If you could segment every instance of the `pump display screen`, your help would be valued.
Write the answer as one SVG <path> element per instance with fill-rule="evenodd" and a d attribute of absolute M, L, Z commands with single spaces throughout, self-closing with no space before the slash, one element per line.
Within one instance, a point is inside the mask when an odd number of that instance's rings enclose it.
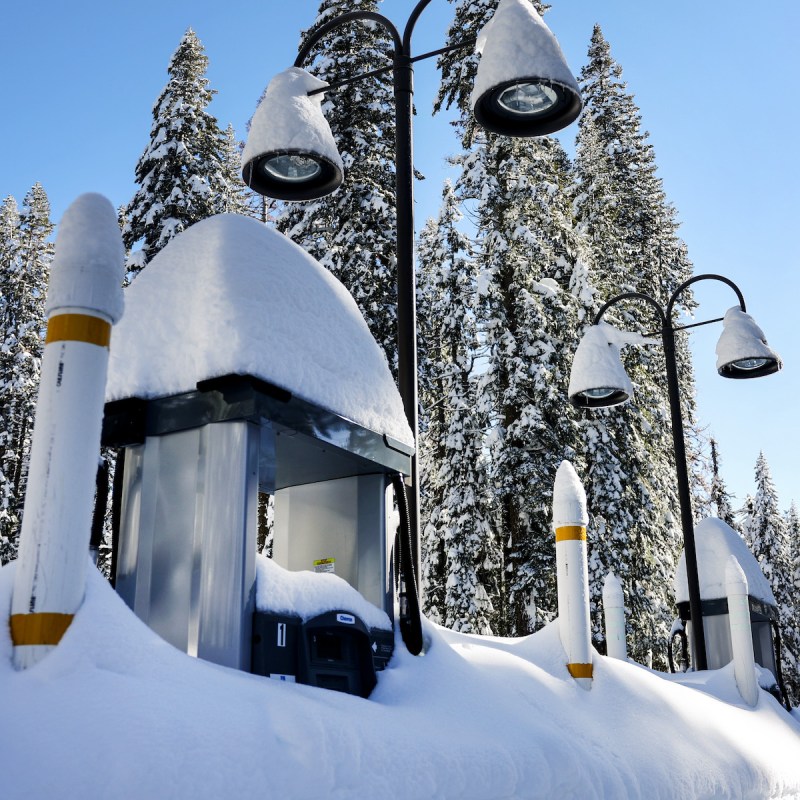
<path fill-rule="evenodd" d="M 314 657 L 321 660 L 331 661 L 335 661 L 339 662 L 343 660 L 343 639 L 341 635 L 330 633 L 318 633 L 313 635 L 314 653 Z"/>

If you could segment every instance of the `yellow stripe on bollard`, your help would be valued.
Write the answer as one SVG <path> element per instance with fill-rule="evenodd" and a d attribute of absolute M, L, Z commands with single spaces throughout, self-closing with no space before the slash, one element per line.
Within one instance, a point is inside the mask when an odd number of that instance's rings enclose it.
<path fill-rule="evenodd" d="M 61 341 L 78 341 L 96 345 L 102 347 L 108 347 L 110 343 L 112 325 L 108 322 L 95 316 L 73 313 L 55 315 L 49 319 L 45 344 Z"/>
<path fill-rule="evenodd" d="M 592 663 L 572 663 L 567 665 L 568 670 L 573 678 L 587 678 L 592 679 L 593 676 Z"/>
<path fill-rule="evenodd" d="M 75 615 L 49 612 L 41 613 L 19 614 L 10 615 L 10 623 L 12 641 L 15 646 L 32 645 L 57 645 L 60 641 Z"/>
<path fill-rule="evenodd" d="M 585 541 L 587 537 L 586 527 L 581 526 L 562 526 L 555 529 L 556 538 L 556 542 L 575 540 Z"/>

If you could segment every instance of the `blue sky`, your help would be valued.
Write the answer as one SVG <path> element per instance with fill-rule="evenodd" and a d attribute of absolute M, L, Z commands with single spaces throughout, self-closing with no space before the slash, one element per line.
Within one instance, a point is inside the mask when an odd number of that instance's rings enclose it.
<path fill-rule="evenodd" d="M 800 158 L 797 145 L 798 5 L 787 0 L 764 4 L 761 11 L 746 2 L 644 3 L 639 0 L 555 0 L 547 19 L 576 74 L 584 63 L 593 25 L 599 21 L 642 112 L 644 128 L 649 131 L 668 198 L 677 208 L 696 273 L 718 272 L 737 282 L 751 311 L 785 361 L 783 373 L 757 381 L 727 381 L 716 376 L 713 353 L 720 326 L 710 326 L 692 334 L 700 418 L 720 443 L 724 478 L 739 504 L 753 488 L 753 469 L 759 450 L 765 451 L 783 506 L 800 497 L 797 467 L 800 425 L 793 403 L 800 394 L 800 339 L 796 330 L 800 284 L 796 238 L 800 208 Z M 70 201 L 84 191 L 100 191 L 118 206 L 132 197 L 134 165 L 148 141 L 152 105 L 164 85 L 168 60 L 186 27 L 194 27 L 210 59 L 208 77 L 218 92 L 211 109 L 223 126 L 231 122 L 240 136 L 269 77 L 293 62 L 300 30 L 314 22 L 318 0 L 213 3 L 183 0 L 113 3 L 90 0 L 69 4 L 46 2 L 6 4 L 0 36 L 0 66 L 3 76 L 3 124 L 0 128 L 0 198 L 12 194 L 20 201 L 33 182 L 40 181 L 50 196 L 56 222 Z M 416 73 L 416 160 L 427 180 L 417 185 L 417 228 L 436 211 L 446 156 L 457 146 L 446 120 L 429 116 L 437 79 L 432 64 L 419 64 Z M 418 23 L 414 49 L 418 54 L 442 45 L 452 6 L 444 0 L 433 0 Z M 736 300 L 725 286 L 707 283 L 697 287 L 698 320 L 721 316 Z M 412 0 L 385 0 L 382 10 L 402 28 L 413 5 Z M 570 148 L 575 126 L 559 137 Z"/>

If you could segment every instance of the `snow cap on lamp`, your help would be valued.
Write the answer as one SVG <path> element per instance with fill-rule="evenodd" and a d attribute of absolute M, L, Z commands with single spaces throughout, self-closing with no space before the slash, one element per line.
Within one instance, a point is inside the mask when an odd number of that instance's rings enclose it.
<path fill-rule="evenodd" d="M 617 390 L 625 395 L 625 400 L 633 395 L 633 386 L 621 362 L 620 353 L 621 346 L 627 343 L 632 343 L 631 336 L 635 336 L 639 342 L 648 341 L 636 334 L 629 334 L 618 330 L 609 324 L 601 322 L 587 329 L 574 355 L 568 390 L 568 396 L 573 402 L 588 390 L 605 388 Z"/>
<path fill-rule="evenodd" d="M 471 99 L 476 119 L 487 130 L 506 135 L 533 136 L 545 135 L 564 128 L 577 118 L 582 106 L 578 84 L 567 64 L 558 42 L 529 0 L 501 0 L 493 16 L 480 32 L 476 42 L 476 51 L 481 54 Z M 522 83 L 547 85 L 558 97 L 558 101 L 550 111 L 539 114 L 521 115 L 510 118 L 496 105 L 500 90 Z"/>
<path fill-rule="evenodd" d="M 307 94 L 312 91 L 324 89 L 328 84 L 300 68 L 292 67 L 276 75 L 271 81 L 254 115 L 242 157 L 244 181 L 257 192 L 279 199 L 313 199 L 332 192 L 343 181 L 343 164 L 328 123 L 321 110 L 323 93 Z M 263 171 L 263 163 L 268 157 L 282 154 L 311 157 L 321 166 L 321 173 L 314 183 L 293 184 L 270 181 Z M 296 196 L 298 189 L 304 190 L 303 197 Z"/>
<path fill-rule="evenodd" d="M 725 377 L 740 378 L 757 377 L 776 372 L 782 368 L 782 362 L 778 354 L 769 347 L 764 333 L 751 316 L 735 305 L 727 311 L 723 320 L 723 331 L 716 347 L 718 373 Z"/>
<path fill-rule="evenodd" d="M 59 309 L 80 308 L 98 312 L 115 324 L 121 317 L 123 310 L 124 250 L 116 212 L 110 201 L 102 195 L 95 193 L 85 193 L 74 200 L 66 210 L 59 225 L 47 293 L 46 310 L 48 315 Z"/>

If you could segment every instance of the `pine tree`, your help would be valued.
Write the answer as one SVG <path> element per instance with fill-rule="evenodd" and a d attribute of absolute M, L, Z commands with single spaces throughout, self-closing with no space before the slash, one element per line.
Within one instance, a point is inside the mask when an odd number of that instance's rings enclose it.
<path fill-rule="evenodd" d="M 732 498 L 726 488 L 723 480 L 720 474 L 720 459 L 718 451 L 718 447 L 715 439 L 711 438 L 710 443 L 711 450 L 712 470 L 711 498 L 714 508 L 717 517 L 725 522 L 732 528 L 736 529 L 736 521 L 732 506 Z"/>
<path fill-rule="evenodd" d="M 332 195 L 309 202 L 287 204 L 274 216 L 277 227 L 304 248 L 334 274 L 352 294 L 375 338 L 383 348 L 393 372 L 397 369 L 394 161 L 394 123 L 391 81 L 388 73 L 353 82 L 327 93 L 322 107 L 344 163 L 345 183 Z M 345 24 L 329 34 L 313 51 L 311 71 L 320 79 L 330 82 L 347 79 L 391 65 L 388 43 L 381 28 L 359 21 Z M 377 0 L 322 0 L 316 21 L 309 34 L 337 15 L 353 11 L 377 11 Z"/>
<path fill-rule="evenodd" d="M 475 360 L 478 350 L 475 307 L 477 297 L 474 261 L 470 258 L 471 242 L 458 228 L 461 218 L 451 183 L 445 182 L 441 212 L 437 223 L 426 226 L 419 247 L 420 272 L 418 299 L 422 347 L 421 372 L 424 378 L 420 385 L 424 420 L 422 441 L 424 471 L 422 484 L 425 488 L 422 515 L 427 522 L 423 532 L 423 542 L 426 612 L 448 627 L 465 632 L 492 633 L 493 618 L 492 594 L 496 596 L 495 577 L 496 545 L 490 523 L 490 503 L 483 452 L 484 422 L 476 405 Z"/>
<path fill-rule="evenodd" d="M 784 682 L 795 706 L 800 705 L 800 598 L 800 547 L 800 513 L 795 502 L 792 502 L 785 516 L 786 535 L 789 547 L 789 572 L 790 580 L 787 586 L 787 599 L 790 605 L 789 612 L 782 621 L 781 630 L 783 649 L 783 672 Z"/>
<path fill-rule="evenodd" d="M 583 427 L 588 473 L 587 494 L 595 537 L 592 549 L 593 565 L 619 575 L 627 592 L 632 657 L 649 663 L 653 657 L 662 666 L 672 612 L 671 580 L 680 546 L 679 507 L 675 486 L 675 468 L 663 354 L 659 346 L 626 348 L 623 361 L 637 391 L 633 401 L 620 408 L 587 413 Z M 671 293 L 692 273 L 686 250 L 677 235 L 676 211 L 667 201 L 656 169 L 654 152 L 641 128 L 640 114 L 598 25 L 592 37 L 588 62 L 579 76 L 585 105 L 579 126 L 576 155 L 575 208 L 581 231 L 591 240 L 594 262 L 603 267 L 594 280 L 600 302 L 622 292 L 644 292 L 664 308 Z M 695 425 L 693 376 L 686 337 L 678 333 L 677 343 L 682 405 L 690 462 L 697 462 L 702 435 Z M 605 320 L 622 328 L 645 333 L 660 329 L 660 320 L 646 303 L 631 303 L 611 311 Z M 683 296 L 677 307 L 692 308 L 692 295 Z M 599 608 L 600 591 L 594 580 L 593 589 L 595 608 Z M 595 637 L 602 637 L 599 614 L 595 618 Z"/>
<path fill-rule="evenodd" d="M 0 561 L 5 562 L 15 557 L 27 477 L 27 461 L 29 457 L 45 327 L 45 295 L 53 249 L 50 239 L 53 229 L 48 198 L 42 186 L 36 183 L 24 198 L 22 210 L 19 215 L 13 198 L 6 199 L 0 214 L 3 242 L 0 246 L 2 306 L 2 349 L 0 353 L 2 428 L 0 435 Z"/>
<path fill-rule="evenodd" d="M 150 141 L 136 166 L 136 181 L 139 187 L 127 208 L 127 223 L 123 231 L 124 244 L 130 251 L 138 243 L 142 247 L 130 255 L 128 263 L 129 271 L 134 276 L 175 236 L 190 225 L 216 213 L 229 185 L 222 160 L 227 141 L 217 125 L 217 120 L 206 110 L 214 94 L 205 75 L 208 61 L 200 40 L 190 27 L 183 36 L 168 65 L 168 82 L 154 105 Z"/>
<path fill-rule="evenodd" d="M 230 123 L 224 131 L 219 154 L 221 163 L 222 179 L 218 193 L 214 199 L 216 213 L 232 213 L 261 218 L 262 206 L 262 198 L 247 187 L 242 180 L 241 145 L 237 138 L 233 127 Z"/>

